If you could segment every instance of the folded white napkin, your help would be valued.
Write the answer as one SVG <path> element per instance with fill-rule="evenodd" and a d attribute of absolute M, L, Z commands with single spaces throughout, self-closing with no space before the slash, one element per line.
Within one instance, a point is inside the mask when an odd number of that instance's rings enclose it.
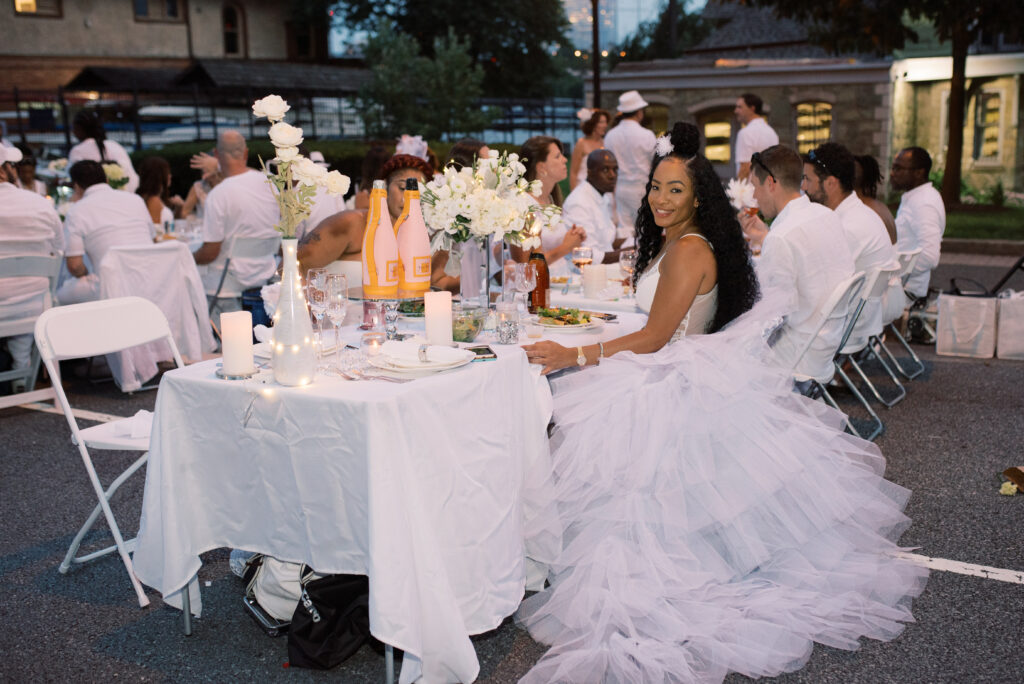
<path fill-rule="evenodd" d="M 271 284 L 261 287 L 261 294 L 264 304 L 264 308 L 267 315 L 272 317 L 276 309 L 276 305 L 279 302 L 281 282 Z"/>
<path fill-rule="evenodd" d="M 419 349 L 424 340 L 413 339 L 401 341 L 393 340 L 385 342 L 381 350 L 381 355 L 387 359 L 392 365 L 405 368 L 428 368 L 455 364 L 468 359 L 472 359 L 474 354 L 468 350 L 445 346 L 435 345 L 428 346 L 426 364 L 419 359 Z"/>
<path fill-rule="evenodd" d="M 146 410 L 139 410 L 133 417 L 122 420 L 115 423 L 114 428 L 115 435 L 121 437 L 129 437 L 133 439 L 138 439 L 148 437 L 151 431 L 153 418 L 153 413 Z"/>
<path fill-rule="evenodd" d="M 272 339 L 272 330 L 268 327 L 262 324 L 257 324 L 253 329 L 253 333 L 258 342 L 270 342 Z"/>

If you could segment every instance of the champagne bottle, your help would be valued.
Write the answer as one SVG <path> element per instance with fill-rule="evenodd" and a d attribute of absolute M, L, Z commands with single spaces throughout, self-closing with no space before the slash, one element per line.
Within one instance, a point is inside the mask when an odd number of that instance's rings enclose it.
<path fill-rule="evenodd" d="M 538 250 L 530 253 L 529 262 L 534 265 L 536 276 L 536 285 L 530 296 L 530 303 L 529 312 L 536 313 L 538 308 L 547 308 L 549 300 L 549 288 L 550 282 L 548 266 L 544 254 Z"/>
<path fill-rule="evenodd" d="M 387 204 L 387 194 L 385 181 L 381 180 L 373 182 L 362 247 L 363 287 L 363 296 L 369 298 L 396 298 L 398 289 L 398 269 L 399 261 L 397 243 Z"/>
<path fill-rule="evenodd" d="M 403 210 L 395 224 L 395 230 L 399 257 L 398 280 L 398 296 L 402 298 L 419 297 L 429 290 L 431 277 L 431 254 L 430 241 L 422 214 L 417 178 L 408 178 L 405 185 Z"/>

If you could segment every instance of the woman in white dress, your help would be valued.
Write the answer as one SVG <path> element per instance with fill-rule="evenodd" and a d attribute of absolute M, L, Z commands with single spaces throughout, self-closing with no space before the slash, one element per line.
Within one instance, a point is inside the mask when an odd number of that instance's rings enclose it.
<path fill-rule="evenodd" d="M 105 132 L 99 114 L 82 109 L 74 118 L 72 128 L 75 137 L 81 141 L 71 148 L 68 157 L 68 168 L 81 160 L 92 160 L 102 163 L 117 163 L 124 171 L 129 180 L 122 189 L 132 193 L 138 188 L 139 178 L 125 149 L 117 141 L 106 140 Z"/>
<path fill-rule="evenodd" d="M 844 433 L 840 414 L 793 392 L 791 375 L 768 364 L 767 334 L 778 321 L 774 292 L 751 308 L 758 293 L 740 228 L 709 162 L 700 154 L 697 128 L 677 123 L 670 138 L 661 140 L 638 220 L 637 300 L 651 312 L 645 329 L 602 345 L 567 350 L 548 341 L 525 347 L 529 358 L 549 372 L 579 363 L 599 367 L 555 379 L 552 512 L 528 522 L 527 536 L 561 534 L 560 552 L 550 564 L 549 587 L 524 601 L 516 617 L 535 639 L 552 647 L 523 682 L 717 682 L 732 670 L 751 677 L 772 676 L 802 667 L 816 642 L 856 650 L 861 636 L 892 640 L 910 620 L 909 599 L 922 591 L 928 571 L 901 557 L 895 540 L 910 521 L 901 513 L 910 492 L 883 479 L 884 460 L 874 445 Z"/>
<path fill-rule="evenodd" d="M 611 117 L 608 112 L 602 109 L 581 109 L 576 115 L 581 118 L 581 129 L 584 135 L 579 138 L 573 150 L 570 167 L 569 176 L 570 190 L 575 189 L 576 185 L 586 180 L 587 172 L 585 160 L 592 151 L 604 148 L 604 136 L 608 129 Z"/>

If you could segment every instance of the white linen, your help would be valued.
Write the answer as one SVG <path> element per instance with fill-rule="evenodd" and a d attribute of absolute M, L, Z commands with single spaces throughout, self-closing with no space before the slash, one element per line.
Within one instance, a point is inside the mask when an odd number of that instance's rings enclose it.
<path fill-rule="evenodd" d="M 445 366 L 473 359 L 474 353 L 463 349 L 439 345 L 428 345 L 426 362 L 421 361 L 419 357 L 419 348 L 425 341 L 424 339 L 399 341 L 393 340 L 386 341 L 381 349 L 381 356 L 386 358 L 393 365 L 404 368 L 417 369 L 421 368 L 426 369 L 441 366 Z"/>
<path fill-rule="evenodd" d="M 549 304 L 553 307 L 575 308 L 603 312 L 619 312 L 638 313 L 642 311 L 638 306 L 635 298 L 628 298 L 622 293 L 615 299 L 609 298 L 588 298 L 578 291 L 572 291 L 562 294 L 562 285 L 554 284 L 549 292 Z"/>
<path fill-rule="evenodd" d="M 909 292 L 919 297 L 927 295 L 931 272 L 939 263 L 942 236 L 946 225 L 946 217 L 944 205 L 940 194 L 928 181 L 921 185 L 906 192 L 902 195 L 896 217 L 897 241 L 896 246 L 897 252 L 908 252 L 921 248 L 922 250 L 904 287 Z"/>
<path fill-rule="evenodd" d="M 95 139 L 89 138 L 72 147 L 68 155 L 68 169 L 78 161 L 91 160 L 103 163 L 116 162 L 126 173 L 128 180 L 121 190 L 133 194 L 139 185 L 139 177 L 132 164 L 130 157 L 125 149 L 117 142 L 109 139 L 104 141 L 104 157 L 101 161 L 100 151 Z"/>
<path fill-rule="evenodd" d="M 278 233 L 274 227 L 280 220 L 279 208 L 271 186 L 265 175 L 253 169 L 248 169 L 243 173 L 228 177 L 210 191 L 205 204 L 203 228 L 203 242 L 221 243 L 220 253 L 213 261 L 199 268 L 206 291 L 212 293 L 217 289 L 227 256 L 228 241 L 233 237 L 275 237 Z M 264 284 L 275 273 L 276 263 L 273 255 L 261 258 L 240 258 L 231 260 L 223 291 L 236 292 Z"/>
<path fill-rule="evenodd" d="M 851 254 L 854 260 L 854 271 L 868 274 L 877 269 L 898 267 L 897 250 L 891 242 L 884 224 L 878 214 L 860 200 L 852 191 L 835 210 Z M 852 334 L 847 344 L 852 347 L 863 346 L 870 335 L 880 334 L 884 324 L 890 321 L 882 321 L 887 297 L 896 297 L 901 304 L 904 300 L 901 284 L 898 277 L 893 277 L 890 289 L 883 298 L 873 301 L 866 301 Z"/>
<path fill-rule="evenodd" d="M 329 194 L 325 187 L 317 186 L 313 199 L 310 215 L 297 226 L 295 237 L 300 240 L 307 234 L 317 227 L 321 222 L 329 217 L 346 209 L 345 202 L 343 197 Z"/>
<path fill-rule="evenodd" d="M 618 217 L 618 224 L 624 227 L 633 227 L 645 190 L 647 181 L 650 174 L 656 140 L 654 133 L 633 119 L 625 119 L 606 133 L 604 146 L 614 154 L 619 166 L 618 177 L 614 195 Z"/>
<path fill-rule="evenodd" d="M 9 183 L 0 183 L 0 255 L 5 256 L 20 254 L 45 255 L 51 254 L 60 255 L 64 249 L 64 235 L 60 220 L 52 205 L 44 198 L 29 191 L 18 188 Z M 0 290 L 0 319 L 20 318 L 39 314 L 44 310 L 49 284 L 48 279 L 41 277 L 4 278 Z"/>
<path fill-rule="evenodd" d="M 582 181 L 569 195 L 562 206 L 562 216 L 565 223 L 570 225 L 575 224 L 582 226 L 586 231 L 587 237 L 583 244 L 593 249 L 593 263 L 602 264 L 606 253 L 613 251 L 613 245 L 617 235 L 616 225 L 611 206 L 613 194 L 602 195 L 588 181 Z"/>
<path fill-rule="evenodd" d="M 756 117 L 745 125 L 737 134 L 735 160 L 736 172 L 738 176 L 741 163 L 750 163 L 753 155 L 779 143 L 779 136 L 767 123 L 763 117 Z"/>
<path fill-rule="evenodd" d="M 815 333 L 811 319 L 839 283 L 853 275 L 854 265 L 837 215 L 825 206 L 811 202 L 805 195 L 790 201 L 776 217 L 764 242 L 756 271 L 764 291 L 776 287 L 786 298 L 786 319 L 773 348 L 777 360 L 783 367 L 792 368 L 805 344 Z M 797 373 L 820 379 L 831 378 L 833 371 L 832 360 L 841 339 L 845 318 L 845 313 L 829 322 L 819 333 L 796 369 Z"/>
<path fill-rule="evenodd" d="M 198 360 L 215 349 L 216 344 L 210 327 L 206 299 L 192 254 L 185 243 L 174 240 L 155 244 L 110 249 L 100 268 L 100 296 L 105 299 L 132 295 L 141 296 L 157 304 L 166 318 L 180 354 L 189 360 Z M 169 349 L 162 341 L 128 349 L 107 357 L 116 382 L 124 392 L 133 391 L 157 374 L 157 362 L 174 359 Z"/>

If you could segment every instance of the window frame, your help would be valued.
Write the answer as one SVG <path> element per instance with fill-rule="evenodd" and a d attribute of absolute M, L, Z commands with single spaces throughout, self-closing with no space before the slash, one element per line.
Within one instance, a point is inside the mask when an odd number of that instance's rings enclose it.
<path fill-rule="evenodd" d="M 970 115 L 971 130 L 970 157 L 975 166 L 999 166 L 1003 165 L 1004 121 L 1004 109 L 1007 99 L 1003 88 L 982 88 L 972 99 Z M 978 119 L 980 99 L 985 96 L 994 96 L 998 98 L 999 102 L 996 121 L 993 125 L 997 132 L 996 145 L 996 153 L 994 157 L 980 157 L 975 155 L 978 148 Z"/>
<path fill-rule="evenodd" d="M 168 0 L 147 0 L 150 6 L 155 2 L 159 3 L 163 8 L 162 16 L 156 17 L 139 15 L 135 10 L 135 0 L 132 0 L 132 12 L 135 22 L 143 23 L 186 24 L 188 20 L 188 4 L 187 0 L 177 0 L 179 13 L 179 17 L 167 17 L 164 4 Z"/>
<path fill-rule="evenodd" d="M 831 141 L 834 125 L 835 103 L 819 98 L 813 99 L 802 99 L 792 103 L 794 134 L 794 142 L 798 153 L 805 154 L 819 145 Z M 817 111 L 818 106 L 827 106 L 829 116 L 827 137 L 822 139 L 815 136 L 812 141 L 805 142 L 801 141 L 800 108 L 800 106 L 812 105 L 811 116 L 817 117 L 821 115 Z M 820 130 L 820 125 L 816 125 L 812 130 Z"/>
<path fill-rule="evenodd" d="M 19 10 L 17 4 L 17 0 L 12 0 L 12 7 L 15 17 L 39 18 L 50 19 L 61 19 L 64 17 L 63 12 L 63 0 L 52 0 L 56 6 L 56 13 L 41 13 L 37 11 L 33 12 L 27 12 L 23 10 Z"/>
<path fill-rule="evenodd" d="M 243 4 L 239 2 L 229 0 L 221 4 L 219 15 L 220 19 L 220 29 L 223 53 L 224 57 L 230 59 L 248 59 L 248 39 L 245 9 Z M 233 53 L 227 51 L 224 13 L 229 7 L 235 10 L 238 24 L 236 31 L 238 42 L 238 51 Z"/>

